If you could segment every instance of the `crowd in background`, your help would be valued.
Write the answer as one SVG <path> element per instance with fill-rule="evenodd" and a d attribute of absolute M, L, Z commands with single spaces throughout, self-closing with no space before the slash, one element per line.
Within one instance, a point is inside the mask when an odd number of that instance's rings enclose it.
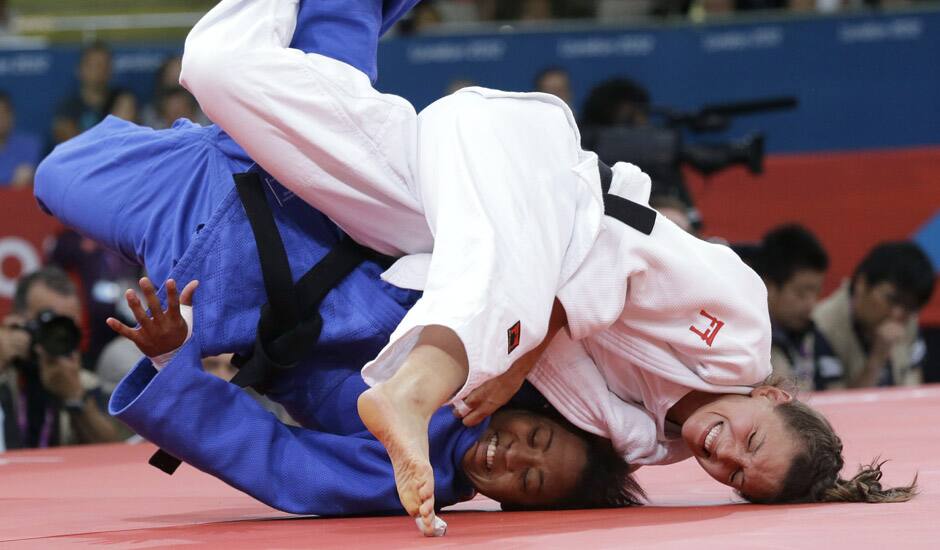
<path fill-rule="evenodd" d="M 114 336 L 103 321 L 112 316 L 133 324 L 133 317 L 123 305 L 123 292 L 143 274 L 114 253 L 73 232 L 65 230 L 50 249 L 45 267 L 20 277 L 11 313 L 0 326 L 0 400 L 3 428 L 0 449 L 123 440 L 132 435 L 105 413 L 107 400 L 116 384 L 141 356 L 131 342 Z M 761 242 L 732 245 L 766 282 L 773 333 L 773 373 L 793 379 L 804 390 L 919 384 L 922 378 L 925 347 L 918 334 L 917 313 L 930 299 L 934 285 L 934 270 L 924 253 L 913 242 L 878 243 L 836 291 L 820 300 L 830 254 L 807 227 L 788 225 L 769 229 Z M 0 183 L 29 187 L 38 161 L 49 148 L 86 130 L 110 114 L 156 128 L 169 128 L 179 117 L 207 123 L 192 96 L 179 86 L 180 57 L 168 57 L 157 72 L 152 102 L 142 105 L 132 92 L 111 86 L 111 52 L 104 43 L 94 43 L 83 49 L 76 71 L 78 86 L 58 104 L 48 140 L 15 131 L 15 109 L 8 96 L 0 92 Z M 625 77 L 603 82 L 579 103 L 572 95 L 569 76 L 562 67 L 547 67 L 533 81 L 533 89 L 559 96 L 577 113 L 585 134 L 608 127 L 643 127 L 650 124 L 650 96 L 643 86 Z M 518 12 L 506 13 L 494 2 L 453 0 L 422 3 L 414 19 L 425 17 L 424 10 L 472 9 L 481 17 L 533 18 L 559 15 L 596 14 L 606 2 L 573 1 L 512 3 Z M 685 230 L 703 238 L 708 236 L 681 181 L 667 181 L 649 169 L 655 182 L 651 205 Z M 36 329 L 45 316 L 63 317 L 84 330 L 81 349 L 52 354 L 36 345 Z M 759 7 L 785 4 L 823 6 L 832 2 L 738 1 L 701 1 L 705 9 Z M 206 369 L 227 378 L 234 374 L 225 357 L 206 360 Z M 645 9 L 688 9 L 697 2 L 648 2 Z M 607 158 L 609 162 L 631 159 L 627 150 L 622 158 Z M 460 80 L 453 88 L 473 83 Z"/>
<path fill-rule="evenodd" d="M 830 13 L 848 9 L 893 8 L 915 5 L 926 0 L 528 0 L 508 1 L 486 0 L 425 0 L 414 9 L 411 19 L 406 20 L 405 32 L 422 32 L 444 23 L 464 24 L 468 22 L 540 22 L 556 19 L 589 19 L 605 22 L 619 21 L 652 17 L 688 18 L 694 21 L 701 21 L 712 16 L 723 16 L 735 13 L 756 10 L 787 10 L 795 12 L 809 12 Z"/>

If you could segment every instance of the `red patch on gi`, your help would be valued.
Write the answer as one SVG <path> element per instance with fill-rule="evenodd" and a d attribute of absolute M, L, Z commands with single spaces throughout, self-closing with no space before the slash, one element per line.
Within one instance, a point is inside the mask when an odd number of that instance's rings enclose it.
<path fill-rule="evenodd" d="M 689 327 L 689 330 L 697 335 L 706 343 L 708 347 L 711 347 L 717 334 L 724 325 L 724 322 L 720 320 L 715 316 L 711 315 L 703 309 L 704 310 L 700 310 L 700 315 L 703 316 L 710 321 L 710 325 L 701 330 L 697 328 L 693 325 Z"/>
<path fill-rule="evenodd" d="M 508 353 L 512 353 L 518 346 L 520 342 L 521 336 L 521 322 L 517 321 L 513 326 L 509 328 L 507 332 L 508 340 Z"/>

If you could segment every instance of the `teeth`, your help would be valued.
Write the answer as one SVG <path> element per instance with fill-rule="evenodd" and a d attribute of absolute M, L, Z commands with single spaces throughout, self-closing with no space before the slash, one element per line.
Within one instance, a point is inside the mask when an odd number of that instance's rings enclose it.
<path fill-rule="evenodd" d="M 721 430 L 723 423 L 718 423 L 712 428 L 711 428 L 706 436 L 704 443 L 705 450 L 710 454 L 713 452 L 713 446 L 716 439 Z"/>
<path fill-rule="evenodd" d="M 496 452 L 497 442 L 497 435 L 493 434 L 490 439 L 486 452 L 486 465 L 487 469 L 492 469 L 493 464 Z"/>

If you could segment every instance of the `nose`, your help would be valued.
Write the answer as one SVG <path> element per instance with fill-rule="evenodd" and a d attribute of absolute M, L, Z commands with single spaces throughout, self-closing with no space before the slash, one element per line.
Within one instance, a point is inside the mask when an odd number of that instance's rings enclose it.
<path fill-rule="evenodd" d="M 510 471 L 515 471 L 530 467 L 537 467 L 541 462 L 542 458 L 540 450 L 530 448 L 528 445 L 515 442 L 508 447 L 505 454 L 506 460 L 506 468 Z"/>
<path fill-rule="evenodd" d="M 741 464 L 741 454 L 739 451 L 738 445 L 732 440 L 728 440 L 724 442 L 720 442 L 716 447 L 713 455 L 716 461 L 727 466 L 736 467 Z"/>

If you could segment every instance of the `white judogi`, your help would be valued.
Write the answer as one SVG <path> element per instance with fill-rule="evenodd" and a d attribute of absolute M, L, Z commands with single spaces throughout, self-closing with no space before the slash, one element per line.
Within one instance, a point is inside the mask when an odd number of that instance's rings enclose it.
<path fill-rule="evenodd" d="M 665 463 L 686 457 L 687 449 L 665 432 L 664 417 L 669 407 L 691 389 L 723 393 L 746 393 L 769 374 L 770 329 L 764 285 L 729 249 L 693 238 L 660 215 L 650 236 L 604 215 L 596 155 L 581 150 L 579 132 L 568 106 L 554 96 L 468 88 L 435 102 L 418 115 L 405 99 L 375 92 L 365 74 L 336 60 L 287 48 L 296 22 L 296 0 L 225 0 L 208 13 L 187 37 L 181 82 L 196 96 L 207 115 L 226 130 L 263 167 L 297 195 L 326 214 L 357 241 L 385 254 L 404 255 L 383 277 L 398 286 L 425 291 L 394 333 L 387 347 L 362 372 L 370 385 L 389 378 L 412 348 L 422 327 L 439 324 L 455 330 L 466 348 L 470 367 L 468 381 L 452 401 L 456 407 L 480 383 L 501 373 L 544 338 L 554 297 L 559 297 L 567 313 L 570 330 L 559 334 L 529 378 L 564 415 L 583 429 L 609 438 L 632 464 Z M 643 204 L 649 200 L 650 179 L 633 165 L 617 163 L 610 192 Z"/>

